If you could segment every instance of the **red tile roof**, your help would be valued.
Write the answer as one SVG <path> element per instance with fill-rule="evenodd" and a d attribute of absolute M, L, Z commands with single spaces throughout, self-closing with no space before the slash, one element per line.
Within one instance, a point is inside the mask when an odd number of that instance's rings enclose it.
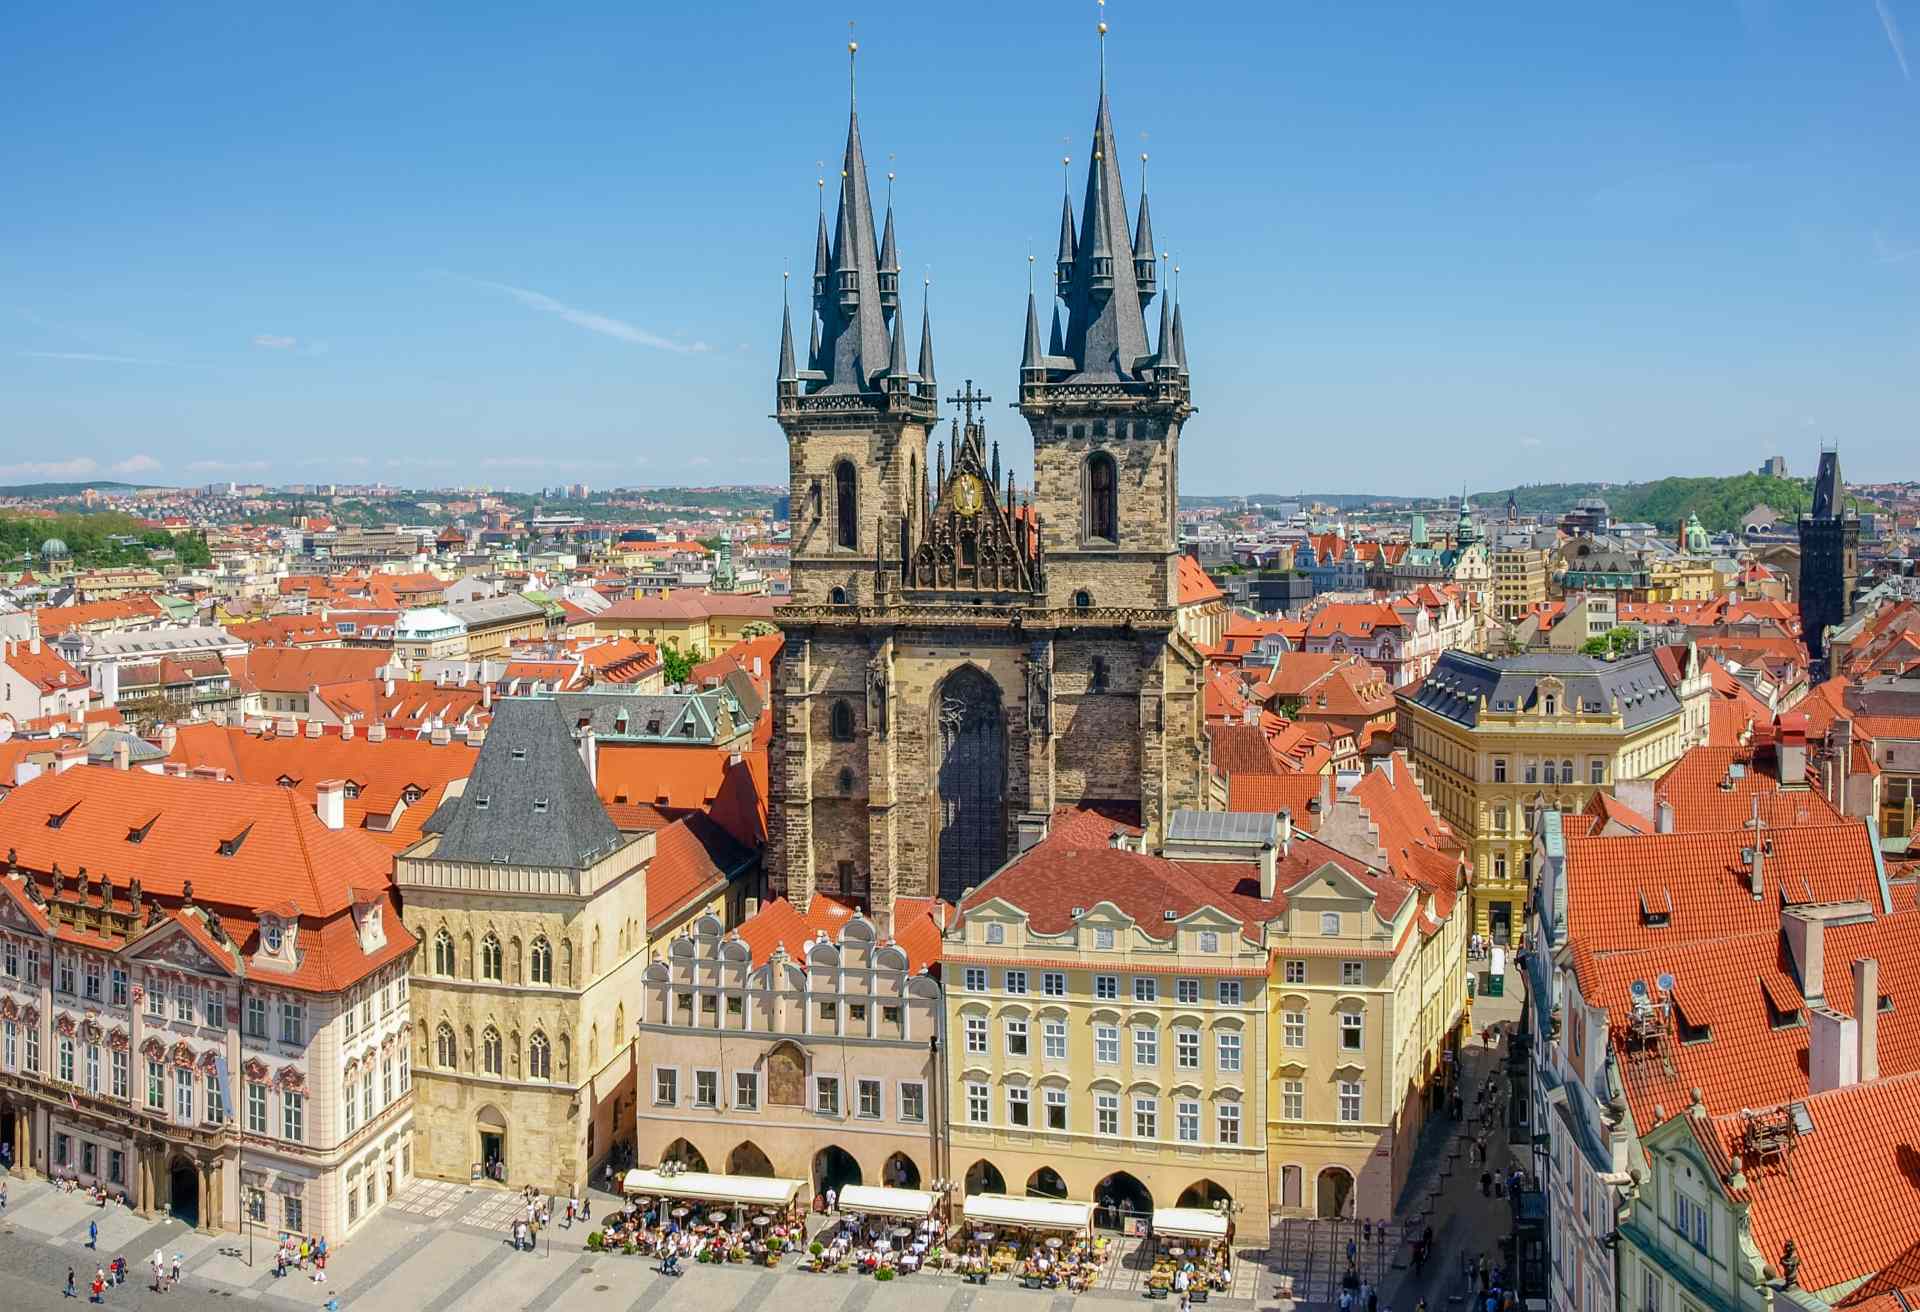
<path fill-rule="evenodd" d="M 392 660 L 390 651 L 337 647 L 257 647 L 239 656 L 227 658 L 226 665 L 233 688 L 245 692 L 274 693 L 306 693 L 314 686 L 371 678 L 374 673 Z"/>
<path fill-rule="evenodd" d="M 48 643 L 7 642 L 4 652 L 4 663 L 18 675 L 31 683 L 43 694 L 89 687 L 89 679 L 73 667 Z M 32 650 L 36 644 L 40 650 Z"/>
<path fill-rule="evenodd" d="M 1656 797 L 1673 804 L 1675 831 L 1733 831 L 1752 819 L 1757 798 L 1760 818 L 1773 828 L 1835 824 L 1841 817 L 1818 787 L 1783 788 L 1779 778 L 1777 758 L 1773 746 L 1701 746 L 1690 749 L 1656 784 Z"/>
<path fill-rule="evenodd" d="M 647 888 L 648 930 L 651 935 L 680 916 L 691 905 L 704 902 L 754 862 L 755 856 L 704 814 L 695 814 L 676 820 L 655 832 L 656 852 L 646 871 Z"/>
<path fill-rule="evenodd" d="M 1182 553 L 1177 558 L 1177 570 L 1178 604 L 1184 606 L 1223 600 L 1226 595 L 1192 556 Z"/>
<path fill-rule="evenodd" d="M 829 941 L 837 941 L 842 928 L 854 917 L 854 908 L 825 895 L 816 895 L 804 915 L 785 898 L 775 898 L 737 928 L 738 937 L 750 947 L 754 966 L 764 965 L 776 949 L 783 949 L 789 958 L 803 961 L 805 948 L 823 933 Z M 951 917 L 951 906 L 934 898 L 898 898 L 894 907 L 894 941 L 907 954 L 909 972 L 916 973 L 938 966 L 942 953 L 942 931 Z"/>

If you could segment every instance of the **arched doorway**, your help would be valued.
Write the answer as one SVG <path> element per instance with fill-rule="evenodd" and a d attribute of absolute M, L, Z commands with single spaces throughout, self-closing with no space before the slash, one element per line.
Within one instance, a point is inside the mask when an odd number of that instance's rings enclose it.
<path fill-rule="evenodd" d="M 1203 1179 L 1187 1187 L 1180 1196 L 1176 1205 L 1181 1208 L 1218 1210 L 1222 1204 L 1231 1205 L 1231 1194 L 1211 1179 Z"/>
<path fill-rule="evenodd" d="M 861 1169 L 857 1161 L 843 1149 L 830 1144 L 815 1154 L 812 1167 L 815 1192 L 823 1195 L 830 1188 L 837 1193 L 849 1185 L 857 1185 L 863 1182 Z"/>
<path fill-rule="evenodd" d="M 1316 1216 L 1322 1219 L 1347 1218 L 1353 1216 L 1354 1200 L 1354 1177 L 1343 1167 L 1327 1167 L 1318 1176 Z"/>
<path fill-rule="evenodd" d="M 1154 1208 L 1152 1196 L 1144 1184 L 1128 1172 L 1118 1171 L 1104 1178 L 1095 1188 L 1095 1224 L 1124 1231 L 1132 1218 L 1150 1218 Z"/>
<path fill-rule="evenodd" d="M 507 1159 L 506 1150 L 508 1125 L 504 1116 L 492 1103 L 479 1108 L 475 1118 L 478 1147 L 478 1158 L 488 1179 L 502 1180 L 506 1178 Z"/>
<path fill-rule="evenodd" d="M 765 1178 L 774 1178 L 775 1172 L 770 1161 L 762 1150 L 749 1139 L 737 1145 L 729 1155 L 726 1169 L 728 1174 Z"/>
<path fill-rule="evenodd" d="M 1068 1196 L 1067 1186 L 1059 1173 L 1049 1166 L 1044 1166 L 1033 1172 L 1026 1183 L 1026 1192 L 1029 1197 L 1037 1197 L 1063 1199 Z"/>
<path fill-rule="evenodd" d="M 169 1203 L 171 1216 L 191 1228 L 197 1228 L 199 1224 L 199 1173 L 192 1163 L 176 1158 L 169 1171 Z"/>
<path fill-rule="evenodd" d="M 1001 692 L 994 680 L 975 666 L 966 666 L 952 673 L 941 685 L 933 706 L 939 745 L 936 786 L 939 801 L 937 847 L 940 897 L 956 901 L 965 889 L 983 883 L 1005 860 L 1005 730 Z"/>
<path fill-rule="evenodd" d="M 663 1152 L 661 1158 L 661 1164 L 674 1163 L 684 1170 L 703 1173 L 709 1171 L 704 1155 L 685 1138 L 679 1138 L 670 1143 Z"/>
<path fill-rule="evenodd" d="M 919 1169 L 911 1157 L 903 1152 L 896 1152 L 883 1164 L 883 1184 L 894 1188 L 916 1189 L 920 1187 L 921 1177 Z"/>
<path fill-rule="evenodd" d="M 964 1191 L 967 1196 L 979 1194 L 1005 1194 L 1006 1184 L 1003 1174 L 989 1161 L 981 1158 L 971 1165 L 966 1172 Z"/>

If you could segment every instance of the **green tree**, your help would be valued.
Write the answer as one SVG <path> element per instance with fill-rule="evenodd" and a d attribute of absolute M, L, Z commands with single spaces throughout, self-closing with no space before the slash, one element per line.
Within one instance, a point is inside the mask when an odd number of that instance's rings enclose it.
<path fill-rule="evenodd" d="M 697 653 L 682 653 L 676 640 L 670 639 L 662 646 L 661 653 L 665 679 L 669 686 L 688 684 L 692 679 L 694 666 L 699 658 Z"/>
<path fill-rule="evenodd" d="M 1580 648 L 1581 653 L 1589 656 L 1602 657 L 1614 656 L 1633 649 L 1637 644 L 1636 631 L 1626 627 L 1615 627 L 1605 634 L 1588 639 Z"/>

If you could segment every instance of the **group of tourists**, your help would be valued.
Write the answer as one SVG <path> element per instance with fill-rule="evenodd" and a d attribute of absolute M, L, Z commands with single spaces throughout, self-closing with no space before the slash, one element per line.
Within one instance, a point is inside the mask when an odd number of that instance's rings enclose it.
<path fill-rule="evenodd" d="M 1031 1287 L 1084 1292 L 1093 1286 L 1112 1250 L 1107 1237 L 1007 1227 L 970 1231 L 955 1263 L 964 1280 L 984 1284 L 990 1275 L 1009 1274 Z"/>
<path fill-rule="evenodd" d="M 724 1261 L 772 1264 L 786 1251 L 805 1245 L 805 1222 L 796 1215 L 763 1210 L 750 1213 L 740 1208 L 682 1200 L 634 1197 L 625 1209 L 606 1216 L 597 1246 L 590 1235 L 588 1246 L 660 1258 L 662 1272 L 676 1275 L 683 1261 Z"/>
<path fill-rule="evenodd" d="M 310 1237 L 283 1233 L 276 1249 L 274 1261 L 274 1276 L 282 1279 L 290 1269 L 307 1272 L 312 1283 L 326 1283 L 326 1268 L 328 1257 L 328 1246 L 324 1236 Z"/>
<path fill-rule="evenodd" d="M 1231 1253 L 1225 1241 L 1216 1240 L 1203 1243 L 1179 1242 L 1159 1249 L 1147 1281 L 1149 1290 L 1164 1290 L 1180 1298 L 1184 1307 L 1193 1293 L 1227 1293 L 1232 1287 Z"/>
<path fill-rule="evenodd" d="M 932 1255 L 941 1251 L 942 1223 L 933 1217 L 922 1218 L 917 1226 L 906 1224 L 902 1219 L 846 1213 L 819 1235 L 801 1264 L 802 1269 L 818 1271 L 858 1271 L 864 1274 L 877 1274 L 883 1270 L 905 1274 L 921 1269 Z"/>

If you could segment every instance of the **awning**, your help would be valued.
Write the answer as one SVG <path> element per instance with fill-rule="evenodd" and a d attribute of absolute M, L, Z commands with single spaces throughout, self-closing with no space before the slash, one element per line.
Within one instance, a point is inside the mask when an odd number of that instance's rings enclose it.
<path fill-rule="evenodd" d="M 1227 1231 L 1227 1220 L 1224 1215 L 1210 1210 L 1190 1208 L 1160 1208 L 1153 1211 L 1152 1227 L 1154 1235 L 1198 1239 L 1225 1239 Z"/>
<path fill-rule="evenodd" d="M 664 1174 L 656 1170 L 636 1168 L 628 1171 L 623 1180 L 624 1194 L 771 1207 L 790 1205 L 804 1185 L 802 1180 L 688 1172 Z"/>
<path fill-rule="evenodd" d="M 935 1192 L 898 1188 L 847 1184 L 837 1195 L 837 1210 L 842 1213 L 856 1213 L 913 1219 L 922 1219 L 931 1215 L 938 1197 Z"/>
<path fill-rule="evenodd" d="M 1090 1230 L 1093 1206 L 1090 1202 L 976 1193 L 965 1198 L 963 1214 L 969 1224 L 1001 1225 L 1037 1229 L 1084 1232 Z"/>

